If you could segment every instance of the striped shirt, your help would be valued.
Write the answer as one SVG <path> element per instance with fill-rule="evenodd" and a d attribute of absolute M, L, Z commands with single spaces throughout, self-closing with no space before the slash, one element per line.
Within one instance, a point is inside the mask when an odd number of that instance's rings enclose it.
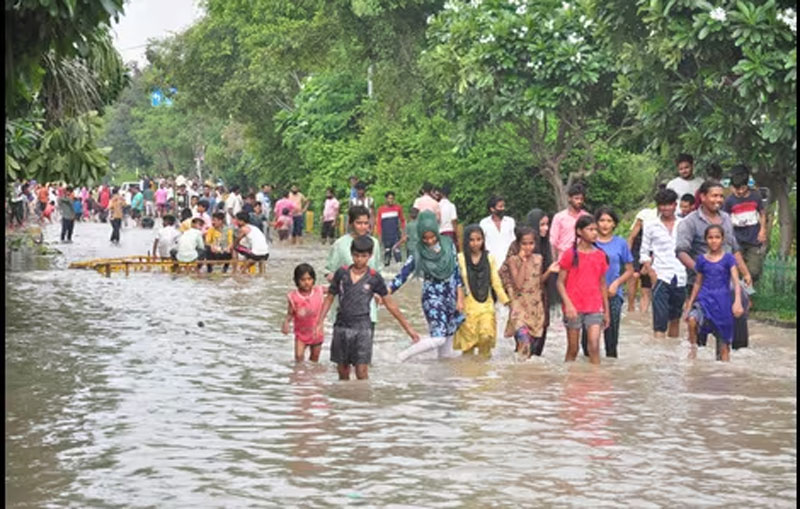
<path fill-rule="evenodd" d="M 650 220 L 643 222 L 643 233 L 640 251 L 640 263 L 651 262 L 659 280 L 663 281 L 669 284 L 674 276 L 677 276 L 677 286 L 685 286 L 687 281 L 687 274 L 685 268 L 676 255 L 676 249 L 678 229 L 681 219 L 676 217 L 671 234 L 660 218 Z M 652 258 L 648 254 L 652 252 Z"/>

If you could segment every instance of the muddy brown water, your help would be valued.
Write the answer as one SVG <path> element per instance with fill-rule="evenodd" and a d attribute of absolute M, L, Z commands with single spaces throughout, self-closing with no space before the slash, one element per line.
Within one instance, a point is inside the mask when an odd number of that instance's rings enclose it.
<path fill-rule="evenodd" d="M 731 364 L 715 363 L 712 348 L 701 349 L 697 359 L 688 361 L 686 344 L 650 338 L 648 317 L 624 316 L 619 357 L 591 367 L 584 359 L 564 365 L 564 329 L 552 327 L 543 357 L 516 363 L 510 340 L 500 340 L 491 361 L 422 359 L 400 365 L 394 357 L 409 342 L 387 311 L 381 309 L 369 381 L 341 383 L 328 359 L 329 329 L 321 364 L 294 364 L 291 338 L 279 333 L 294 264 L 307 260 L 321 271 L 326 251 L 315 241 L 303 247 L 273 246 L 266 277 L 206 277 L 141 274 L 105 278 L 95 272 L 65 269 L 70 260 L 144 253 L 151 246 L 153 231 L 126 228 L 120 247 L 110 246 L 108 224 L 77 224 L 73 244 L 58 247 L 65 253 L 48 270 L 37 264 L 6 273 L 6 504 L 10 507 L 319 507 L 348 505 L 370 507 L 796 507 L 796 331 L 751 323 L 751 348 L 733 353 Z M 419 285 L 412 281 L 396 296 L 419 331 L 426 331 L 419 304 Z M 56 226 L 44 232 L 50 242 L 58 238 Z"/>

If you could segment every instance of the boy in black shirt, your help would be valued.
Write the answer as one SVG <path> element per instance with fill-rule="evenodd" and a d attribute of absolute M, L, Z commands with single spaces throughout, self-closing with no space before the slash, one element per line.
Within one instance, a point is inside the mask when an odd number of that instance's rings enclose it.
<path fill-rule="evenodd" d="M 336 363 L 340 380 L 350 380 L 350 366 L 354 364 L 357 379 L 368 379 L 368 367 L 372 355 L 373 331 L 370 316 L 370 303 L 376 294 L 382 297 L 384 306 L 397 320 L 414 342 L 419 341 L 419 336 L 410 325 L 388 293 L 385 282 L 379 273 L 367 266 L 373 251 L 374 244 L 370 236 L 362 236 L 353 240 L 351 247 L 353 265 L 340 267 L 334 274 L 317 323 L 317 329 L 321 332 L 325 318 L 336 296 L 340 297 L 339 309 L 334 327 L 331 348 L 331 360 Z"/>

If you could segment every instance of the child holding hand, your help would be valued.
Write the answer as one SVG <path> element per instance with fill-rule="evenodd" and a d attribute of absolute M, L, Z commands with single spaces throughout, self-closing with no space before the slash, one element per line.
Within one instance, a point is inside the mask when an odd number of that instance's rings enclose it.
<path fill-rule="evenodd" d="M 734 318 L 742 315 L 744 311 L 742 304 L 738 273 L 734 256 L 723 251 L 724 231 L 720 225 L 711 224 L 705 229 L 705 239 L 708 246 L 708 252 L 697 257 L 695 264 L 696 279 L 690 296 L 684 306 L 684 315 L 689 327 L 689 341 L 692 346 L 691 357 L 695 357 L 698 333 L 713 333 L 717 339 L 717 359 L 725 362 L 729 361 L 730 350 L 734 334 Z M 734 292 L 733 302 L 731 302 L 731 284 Z"/>
<path fill-rule="evenodd" d="M 543 344 L 543 333 L 545 318 L 542 287 L 543 265 L 543 256 L 534 252 L 535 246 L 536 232 L 530 227 L 524 226 L 516 229 L 516 238 L 519 248 L 519 252 L 507 258 L 505 262 L 508 266 L 510 274 L 510 288 L 509 297 L 511 301 L 511 310 L 505 333 L 506 337 L 514 336 L 517 354 L 524 359 L 530 357 L 532 352 L 536 352 L 541 355 Z"/>
<path fill-rule="evenodd" d="M 606 280 L 606 275 L 609 265 L 608 257 L 603 251 L 595 246 L 598 234 L 597 225 L 593 217 L 586 215 L 579 218 L 576 223 L 576 239 L 572 249 L 563 252 L 559 260 L 560 271 L 557 282 L 558 290 L 562 300 L 564 318 L 567 331 L 567 349 L 565 361 L 575 361 L 578 351 L 581 328 L 586 328 L 588 350 L 591 364 L 600 364 L 599 347 L 599 333 L 610 325 L 609 301 Z"/>
<path fill-rule="evenodd" d="M 305 358 L 305 350 L 309 349 L 309 361 L 318 362 L 324 338 L 322 330 L 317 330 L 316 324 L 323 306 L 324 294 L 324 287 L 315 285 L 316 277 L 315 272 L 312 266 L 306 263 L 301 263 L 294 269 L 294 281 L 297 289 L 292 291 L 287 295 L 288 305 L 287 313 L 281 330 L 283 334 L 289 334 L 290 321 L 294 321 L 295 345 L 295 361 L 302 362 Z"/>

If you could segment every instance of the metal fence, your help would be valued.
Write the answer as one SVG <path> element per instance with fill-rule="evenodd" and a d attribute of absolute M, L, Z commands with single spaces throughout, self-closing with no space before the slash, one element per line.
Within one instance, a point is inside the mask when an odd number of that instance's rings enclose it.
<path fill-rule="evenodd" d="M 756 285 L 756 294 L 754 298 L 755 308 L 762 311 L 794 311 L 796 307 L 796 295 L 797 261 L 796 257 L 783 257 L 779 255 L 769 254 L 764 261 L 762 274 Z"/>

